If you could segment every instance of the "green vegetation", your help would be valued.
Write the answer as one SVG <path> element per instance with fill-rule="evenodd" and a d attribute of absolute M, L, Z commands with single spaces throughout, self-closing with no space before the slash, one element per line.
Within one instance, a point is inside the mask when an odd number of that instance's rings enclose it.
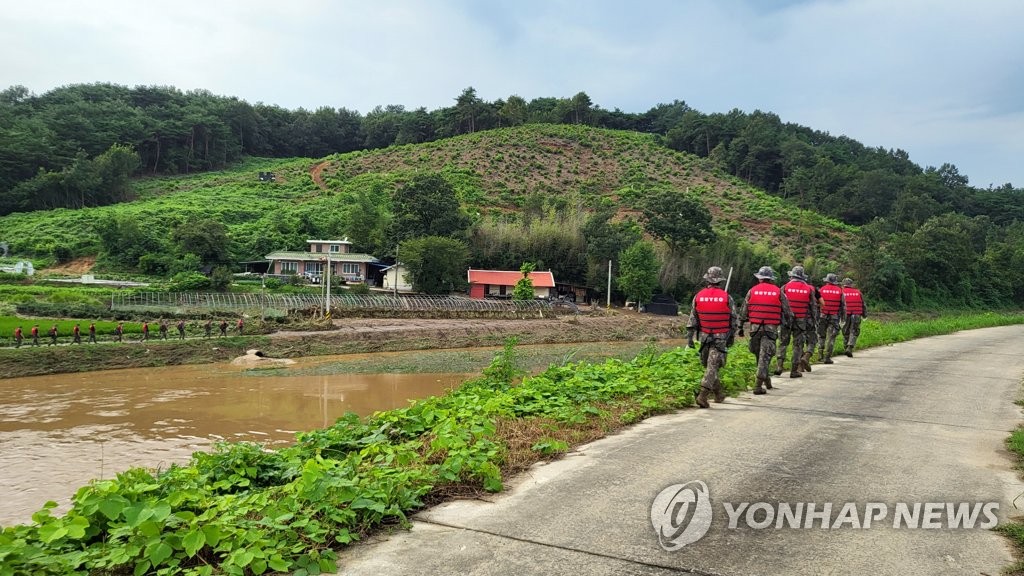
<path fill-rule="evenodd" d="M 1024 550 L 1024 522 L 1015 520 L 998 525 L 995 530 L 1006 536 L 1019 551 Z M 1024 427 L 1017 427 L 1006 440 L 1007 448 L 1016 455 L 1018 468 L 1024 466 Z M 1015 575 L 1024 574 L 1024 561 L 1018 561 L 1004 569 L 1003 573 Z"/>
<path fill-rule="evenodd" d="M 456 486 L 500 492 L 504 473 L 523 468 L 523 462 L 561 453 L 580 440 L 663 411 L 691 405 L 702 371 L 695 351 L 680 348 L 660 355 L 651 349 L 631 361 L 609 360 L 603 363 L 554 366 L 513 386 L 520 372 L 515 363 L 515 350 L 510 343 L 481 377 L 444 396 L 416 402 L 408 408 L 380 413 L 363 421 L 351 414 L 327 429 L 299 434 L 295 446 L 273 451 L 248 443 L 224 444 L 212 453 L 196 453 L 189 464 L 157 473 L 133 468 L 112 480 L 98 481 L 80 489 L 68 514 L 53 517 L 48 506 L 33 516 L 34 524 L 5 528 L 0 534 L 0 575 L 113 573 L 125 570 L 166 574 L 256 574 L 271 570 L 308 574 L 336 571 L 332 546 L 348 544 L 383 524 L 402 522 L 432 494 Z M 742 355 L 722 371 L 723 384 L 732 391 L 747 387 L 752 357 Z M 501 435 L 512 427 L 528 430 L 530 434 Z"/>
<path fill-rule="evenodd" d="M 989 313 L 968 313 L 940 315 L 934 318 L 910 319 L 902 319 L 894 321 L 881 321 L 870 318 L 863 321 L 861 327 L 861 333 L 857 343 L 858 349 L 897 343 L 919 338 L 953 333 L 962 330 L 1021 324 L 1024 324 L 1024 313 Z M 840 355 L 843 351 L 840 335 L 836 341 L 834 355 Z"/>

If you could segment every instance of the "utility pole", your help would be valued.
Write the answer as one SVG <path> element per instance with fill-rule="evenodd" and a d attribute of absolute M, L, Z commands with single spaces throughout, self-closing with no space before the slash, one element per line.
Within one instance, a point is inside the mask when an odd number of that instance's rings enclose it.
<path fill-rule="evenodd" d="M 612 267 L 612 260 L 609 260 L 608 265 L 607 295 L 606 308 L 610 309 L 611 289 Z"/>
<path fill-rule="evenodd" d="M 394 274 L 393 289 L 393 296 L 397 299 L 397 288 L 399 273 L 399 261 L 398 257 L 399 247 L 398 243 L 396 243 L 396 252 L 395 263 L 393 267 Z"/>
<path fill-rule="evenodd" d="M 326 311 L 325 318 L 330 320 L 331 312 L 331 299 L 330 295 L 331 283 L 331 266 L 330 251 L 327 255 L 326 289 Z"/>

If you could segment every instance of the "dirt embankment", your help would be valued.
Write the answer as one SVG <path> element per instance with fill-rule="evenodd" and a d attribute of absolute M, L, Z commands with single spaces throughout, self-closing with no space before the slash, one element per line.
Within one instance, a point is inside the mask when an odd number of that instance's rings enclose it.
<path fill-rule="evenodd" d="M 0 350 L 0 378 L 135 367 L 148 367 L 228 361 L 246 353 L 247 349 L 257 348 L 272 358 L 292 358 L 318 355 L 491 346 L 501 346 L 508 337 L 516 337 L 520 344 L 663 340 L 681 337 L 682 318 L 623 313 L 604 316 L 584 315 L 547 319 L 503 320 L 448 320 L 348 319 L 336 321 L 334 330 L 318 332 L 280 332 L 267 336 L 191 339 L 182 341 L 109 343 Z"/>

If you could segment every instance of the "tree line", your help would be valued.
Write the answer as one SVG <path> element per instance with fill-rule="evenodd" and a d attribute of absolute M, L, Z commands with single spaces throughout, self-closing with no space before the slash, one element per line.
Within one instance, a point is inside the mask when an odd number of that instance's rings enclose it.
<path fill-rule="evenodd" d="M 902 150 L 867 147 L 856 140 L 781 121 L 777 115 L 761 111 L 702 114 L 681 101 L 659 104 L 642 113 L 605 110 L 582 92 L 568 98 L 508 98 L 485 102 L 471 86 L 462 91 L 448 108 L 408 110 L 398 105 L 378 106 L 364 114 L 344 108 L 288 109 L 195 90 L 185 92 L 169 87 L 87 84 L 61 87 L 37 96 L 18 85 L 0 92 L 0 214 L 41 209 L 105 205 L 132 199 L 130 176 L 140 174 L 179 174 L 223 168 L 245 157 L 322 157 L 330 154 L 432 141 L 465 133 L 530 123 L 576 124 L 657 134 L 667 147 L 710 159 L 715 166 L 772 194 L 862 228 L 849 269 L 868 291 L 895 305 L 979 301 L 1002 304 L 1023 301 L 1015 271 L 1023 268 L 1024 191 L 1010 185 L 976 189 L 954 164 L 921 168 Z M 611 224 L 610 216 L 590 207 L 587 217 L 567 228 L 571 210 L 505 223 L 481 223 L 465 232 L 473 256 L 503 268 L 516 269 L 530 259 L 566 270 L 564 276 L 600 286 L 600 261 L 634 242 L 641 233 L 639 225 Z M 663 257 L 704 252 L 723 254 L 722 238 L 687 241 L 681 252 L 670 221 L 653 214 L 644 219 L 644 232 L 664 240 L 660 283 L 676 292 L 680 265 Z M 378 248 L 386 234 L 376 192 L 362 196 L 350 209 L 352 233 Z M 155 273 L 174 266 L 153 257 L 145 265 Z M 195 253 L 184 236 L 175 240 L 188 255 Z M 208 254 L 199 258 L 226 262 L 225 254 Z M 141 257 L 135 247 L 115 253 Z M 577 229 L 586 240 L 571 236 Z"/>

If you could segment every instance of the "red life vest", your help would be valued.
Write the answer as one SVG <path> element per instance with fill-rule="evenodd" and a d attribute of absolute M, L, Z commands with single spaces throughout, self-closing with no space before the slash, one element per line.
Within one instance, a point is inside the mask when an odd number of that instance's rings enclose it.
<path fill-rule="evenodd" d="M 73 329 L 73 333 L 77 336 L 80 332 L 80 327 L 77 325 L 75 325 Z"/>
<path fill-rule="evenodd" d="M 731 311 L 728 294 L 719 287 L 710 286 L 697 293 L 695 300 L 695 307 L 699 322 L 701 332 L 709 334 L 723 334 L 729 332 L 731 328 Z"/>
<path fill-rule="evenodd" d="M 780 325 L 782 316 L 781 289 L 773 284 L 765 281 L 751 288 L 748 294 L 747 305 L 749 320 L 753 324 Z"/>
<path fill-rule="evenodd" d="M 22 330 L 19 326 L 15 331 L 15 338 L 21 338 L 22 336 Z"/>
<path fill-rule="evenodd" d="M 809 285 L 802 281 L 793 279 L 782 287 L 794 316 L 797 319 L 810 317 L 810 307 L 814 294 L 814 289 Z"/>
<path fill-rule="evenodd" d="M 842 288 L 836 285 L 831 284 L 827 284 L 819 288 L 823 302 L 822 309 L 822 315 L 835 315 L 839 314 L 843 292 Z"/>
<path fill-rule="evenodd" d="M 858 289 L 850 287 L 843 287 L 842 290 L 846 300 L 846 311 L 848 315 L 863 315 L 864 310 L 863 297 L 861 293 Z"/>
<path fill-rule="evenodd" d="M 32 337 L 33 336 L 38 336 L 38 327 L 33 327 L 31 330 Z"/>

